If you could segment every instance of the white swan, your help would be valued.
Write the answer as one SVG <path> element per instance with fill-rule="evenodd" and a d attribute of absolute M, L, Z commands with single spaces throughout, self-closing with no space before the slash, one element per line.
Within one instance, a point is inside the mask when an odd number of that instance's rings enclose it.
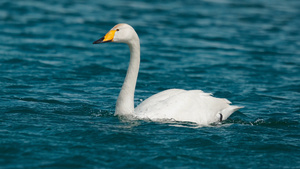
<path fill-rule="evenodd" d="M 134 109 L 134 95 L 140 62 L 140 44 L 138 35 L 130 25 L 122 23 L 124 24 L 118 24 L 111 29 L 106 35 L 93 43 L 96 44 L 109 42 L 126 43 L 130 49 L 130 61 L 125 80 L 117 100 L 115 111 L 115 115 L 131 115 L 138 118 L 145 119 L 158 120 L 160 121 L 166 119 L 178 121 L 185 121 L 194 122 L 202 125 L 206 125 L 227 119 L 232 113 L 243 107 L 229 105 L 231 102 L 226 99 L 223 99 L 212 97 L 210 93 L 205 93 L 200 90 L 192 90 L 188 91 L 180 89 L 169 89 L 154 95 L 148 98 Z"/>

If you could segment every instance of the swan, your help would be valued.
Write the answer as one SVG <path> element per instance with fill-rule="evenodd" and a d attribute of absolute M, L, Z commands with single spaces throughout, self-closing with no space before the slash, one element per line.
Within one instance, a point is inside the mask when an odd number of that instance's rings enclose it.
<path fill-rule="evenodd" d="M 135 30 L 129 24 L 121 23 L 116 25 L 103 37 L 93 42 L 93 44 L 97 44 L 110 42 L 121 43 L 125 43 L 129 46 L 130 52 L 130 60 L 126 76 L 117 100 L 115 110 L 115 115 L 122 116 L 132 116 L 139 119 L 149 119 L 153 121 L 160 121 L 167 120 L 187 122 L 193 122 L 202 125 L 207 125 L 227 119 L 232 113 L 244 107 L 229 105 L 232 103 L 226 99 L 212 97 L 212 94 L 204 92 L 200 90 L 194 90 L 172 89 L 166 90 L 152 96 L 145 100 L 134 109 L 134 95 L 138 74 L 140 62 L 140 43 L 139 38 Z"/>

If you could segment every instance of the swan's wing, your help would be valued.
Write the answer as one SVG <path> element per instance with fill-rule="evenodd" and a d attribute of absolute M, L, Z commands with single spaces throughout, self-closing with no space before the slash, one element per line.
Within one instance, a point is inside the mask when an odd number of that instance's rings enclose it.
<path fill-rule="evenodd" d="M 187 90 L 179 89 L 170 89 L 163 91 L 154 95 L 153 95 L 145 100 L 136 107 L 135 110 L 136 113 L 148 113 L 151 111 L 153 112 L 154 109 L 161 110 L 164 103 L 165 105 L 166 103 L 167 102 L 171 102 L 177 100 L 175 99 L 171 99 L 176 96 L 177 96 L 182 93 L 185 93 L 186 91 Z M 199 90 L 197 90 L 201 93 L 203 93 L 203 91 Z"/>
<path fill-rule="evenodd" d="M 210 93 L 205 93 L 200 90 L 193 90 L 189 91 L 177 89 L 170 89 L 157 94 L 147 99 L 142 103 L 136 107 L 135 112 L 136 115 L 141 118 L 148 118 L 153 120 L 160 119 L 173 119 L 179 121 L 188 121 L 195 122 L 199 124 L 209 124 L 220 120 L 220 113 L 222 113 L 222 119 L 224 120 L 228 118 L 233 112 L 240 108 L 240 107 L 228 105 L 231 103 L 227 99 L 223 99 L 212 97 Z"/>
<path fill-rule="evenodd" d="M 169 89 L 167 90 L 166 90 L 151 96 L 145 100 L 136 107 L 137 110 L 137 108 L 140 109 L 144 109 L 146 107 L 151 107 L 157 104 L 158 103 L 166 100 L 169 99 L 169 98 L 179 94 L 180 93 L 185 92 L 185 90 L 181 89 Z"/>

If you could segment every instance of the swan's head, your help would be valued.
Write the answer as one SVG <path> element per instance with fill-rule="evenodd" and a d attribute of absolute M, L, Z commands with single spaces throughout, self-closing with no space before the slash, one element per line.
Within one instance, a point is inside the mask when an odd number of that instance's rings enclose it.
<path fill-rule="evenodd" d="M 137 36 L 138 37 L 135 31 L 130 25 L 123 23 L 115 25 L 104 37 L 103 37 L 93 42 L 93 44 L 105 43 L 110 42 L 123 43 L 127 43 L 127 44 L 131 42 L 132 40 L 136 40 Z"/>

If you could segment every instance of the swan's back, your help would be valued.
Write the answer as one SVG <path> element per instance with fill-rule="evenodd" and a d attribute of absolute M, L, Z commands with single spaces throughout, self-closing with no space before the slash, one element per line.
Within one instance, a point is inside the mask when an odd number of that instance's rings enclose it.
<path fill-rule="evenodd" d="M 241 108 L 242 107 L 228 105 L 231 103 L 227 99 L 223 99 L 212 97 L 210 93 L 205 93 L 200 90 L 190 90 L 190 91 L 178 89 L 171 89 L 159 93 L 154 95 L 147 99 L 135 108 L 134 112 L 137 117 L 142 118 L 147 118 L 153 120 L 170 119 L 178 121 L 187 121 L 194 122 L 200 124 L 205 125 L 227 119 L 233 112 Z"/>

